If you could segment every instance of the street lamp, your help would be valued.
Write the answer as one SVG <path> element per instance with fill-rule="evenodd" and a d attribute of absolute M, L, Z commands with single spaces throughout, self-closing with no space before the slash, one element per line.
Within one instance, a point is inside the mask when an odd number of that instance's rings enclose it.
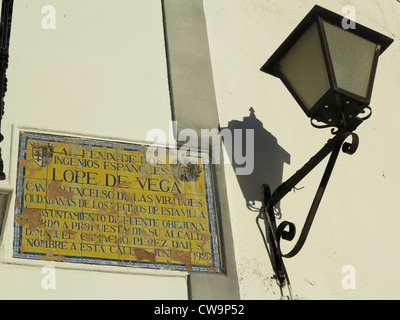
<path fill-rule="evenodd" d="M 307 115 L 314 120 L 322 122 L 330 126 L 342 127 L 361 112 L 364 107 L 369 105 L 379 56 L 386 50 L 393 40 L 359 24 L 355 25 L 355 29 L 343 29 L 342 23 L 345 18 L 321 7 L 315 6 L 278 49 L 265 64 L 261 70 L 281 79 Z"/>
<path fill-rule="evenodd" d="M 346 153 L 353 154 L 358 147 L 358 137 L 353 131 L 365 120 L 371 116 L 372 111 L 369 105 L 379 56 L 389 47 L 394 40 L 354 22 L 345 26 L 354 25 L 355 29 L 341 27 L 345 18 L 319 6 L 315 6 L 263 66 L 260 70 L 281 79 L 311 121 L 312 126 L 319 128 L 333 127 L 332 132 L 335 136 L 327 142 L 325 146 L 298 171 L 271 194 L 268 184 L 263 186 L 263 206 L 260 214 L 265 222 L 270 241 L 271 260 L 278 283 L 282 286 L 289 280 L 282 257 L 289 258 L 295 256 L 301 249 L 305 241 L 328 182 L 338 155 L 341 149 Z M 274 206 L 329 154 L 331 155 L 297 243 L 289 253 L 283 254 L 280 247 L 281 239 L 291 241 L 295 238 L 296 229 L 293 223 L 284 221 L 277 228 L 274 213 Z M 344 141 L 349 137 L 353 138 L 351 143 Z"/>

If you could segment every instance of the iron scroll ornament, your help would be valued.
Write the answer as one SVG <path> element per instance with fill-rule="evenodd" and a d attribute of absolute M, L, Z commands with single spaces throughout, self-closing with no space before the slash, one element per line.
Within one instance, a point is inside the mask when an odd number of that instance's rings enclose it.
<path fill-rule="evenodd" d="M 356 117 L 351 124 L 337 131 L 334 137 L 329 140 L 315 156 L 310 159 L 307 163 L 290 178 L 279 186 L 272 195 L 268 184 L 262 185 L 263 202 L 259 217 L 264 220 L 271 253 L 270 257 L 274 272 L 279 285 L 282 287 L 289 281 L 285 266 L 282 258 L 291 258 L 298 254 L 304 245 L 310 230 L 320 203 L 323 196 L 335 164 L 341 150 L 345 153 L 351 155 L 355 153 L 359 144 L 359 139 L 357 134 L 353 132 L 366 118 L 362 118 Z M 293 241 L 296 235 L 296 227 L 292 222 L 284 221 L 277 226 L 275 216 L 274 206 L 287 194 L 311 171 L 323 160 L 330 154 L 330 157 L 304 224 L 299 237 L 294 247 L 288 253 L 283 254 L 281 248 L 281 240 Z M 347 138 L 351 138 L 351 142 L 346 142 Z"/>

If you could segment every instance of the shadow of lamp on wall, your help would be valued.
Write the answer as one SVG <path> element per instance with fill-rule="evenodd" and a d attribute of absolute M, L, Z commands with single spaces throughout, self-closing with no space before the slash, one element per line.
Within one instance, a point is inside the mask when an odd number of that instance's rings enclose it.
<path fill-rule="evenodd" d="M 222 128 L 222 130 L 228 129 L 234 139 L 234 143 L 229 144 L 225 144 L 225 148 L 233 150 L 227 150 L 232 166 L 236 173 L 238 168 L 243 168 L 244 163 L 238 163 L 237 159 L 234 155 L 238 152 L 243 153 L 249 150 L 247 143 L 253 144 L 251 154 L 244 154 L 249 161 L 245 165 L 252 165 L 252 169 L 250 174 L 237 174 L 236 176 L 243 195 L 246 201 L 246 206 L 253 211 L 259 211 L 259 206 L 256 207 L 256 201 L 261 203 L 262 197 L 259 186 L 268 180 L 271 187 L 278 187 L 282 181 L 284 163 L 290 164 L 290 154 L 283 149 L 278 143 L 276 138 L 264 128 L 263 124 L 256 116 L 254 108 L 250 108 L 250 114 L 242 120 L 233 120 L 229 122 L 227 128 Z M 251 136 L 245 135 L 251 131 Z M 279 205 L 274 208 L 279 211 Z"/>
<path fill-rule="evenodd" d="M 263 201 L 261 213 L 265 223 L 271 261 L 278 284 L 283 287 L 287 284 L 291 293 L 289 278 L 283 260 L 295 256 L 303 247 L 340 151 L 351 155 L 357 150 L 359 138 L 354 132 L 360 124 L 372 115 L 370 104 L 375 74 L 379 57 L 394 40 L 354 22 L 356 29 L 342 29 L 342 23 L 345 18 L 321 7 L 315 6 L 264 65 L 260 70 L 280 79 L 284 84 L 316 128 L 332 127 L 331 131 L 334 136 L 299 170 L 271 193 L 272 184 L 265 179 L 262 189 Z M 296 227 L 292 222 L 284 221 L 277 227 L 274 208 L 290 191 L 328 155 L 330 157 L 303 227 L 295 245 L 289 253 L 282 253 L 280 245 L 281 240 L 293 241 L 296 235 Z M 351 142 L 344 141 L 351 137 Z"/>

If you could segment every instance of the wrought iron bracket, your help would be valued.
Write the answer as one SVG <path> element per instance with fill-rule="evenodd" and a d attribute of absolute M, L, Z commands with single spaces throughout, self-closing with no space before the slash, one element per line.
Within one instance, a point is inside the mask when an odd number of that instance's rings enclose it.
<path fill-rule="evenodd" d="M 365 119 L 356 117 L 350 124 L 343 128 L 336 131 L 334 137 L 329 140 L 316 155 L 309 160 L 304 166 L 285 182 L 280 185 L 272 194 L 268 185 L 264 184 L 262 188 L 263 202 L 260 214 L 263 219 L 265 224 L 270 251 L 270 257 L 274 272 L 279 285 L 282 287 L 289 281 L 283 259 L 294 257 L 302 248 L 307 238 L 320 203 L 323 196 L 335 164 L 338 156 L 341 150 L 350 155 L 355 153 L 358 147 L 359 140 L 357 135 L 353 132 Z M 306 176 L 323 160 L 328 156 L 330 157 L 304 224 L 296 244 L 290 252 L 283 254 L 281 248 L 281 240 L 291 241 L 295 238 L 296 232 L 296 227 L 292 222 L 284 221 L 277 226 L 274 207 L 277 204 Z M 351 142 L 344 142 L 349 137 L 353 138 Z"/>

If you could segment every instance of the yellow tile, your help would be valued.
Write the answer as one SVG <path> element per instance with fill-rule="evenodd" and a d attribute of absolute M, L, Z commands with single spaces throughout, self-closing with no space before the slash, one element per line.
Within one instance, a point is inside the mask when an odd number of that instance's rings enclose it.
<path fill-rule="evenodd" d="M 26 177 L 38 179 L 47 179 L 47 168 L 42 166 L 38 165 L 32 157 L 32 155 L 28 153 L 27 158 L 28 159 L 26 159 L 22 157 L 18 158 L 18 171 L 20 172 Z"/>
<path fill-rule="evenodd" d="M 146 230 L 140 229 L 140 234 L 130 235 L 124 235 L 120 237 L 119 246 L 120 247 L 131 247 L 147 249 L 153 249 L 154 247 L 153 240 L 152 238 Z"/>
<path fill-rule="evenodd" d="M 36 238 L 35 240 L 34 238 L 30 239 L 25 239 L 25 238 L 21 240 L 20 250 L 22 255 L 28 253 L 37 253 L 44 254 L 45 250 L 45 248 L 43 244 L 44 240 L 42 239 Z"/>
<path fill-rule="evenodd" d="M 146 163 L 145 158 L 145 153 L 143 153 L 143 147 L 142 149 L 138 148 L 141 150 L 129 150 L 123 149 L 119 150 L 119 156 L 118 160 L 122 163 L 129 163 L 137 165 Z"/>
<path fill-rule="evenodd" d="M 46 232 L 46 236 L 50 238 L 50 240 L 56 241 L 73 242 L 77 243 L 82 241 L 80 237 L 82 232 L 81 230 L 76 230 L 78 222 L 72 221 L 67 218 L 56 218 L 46 217 L 46 226 L 45 230 Z"/>
<path fill-rule="evenodd" d="M 191 271 L 192 269 L 192 263 L 191 252 L 189 251 L 171 250 L 171 263 L 177 263 L 184 266 L 184 269 Z"/>
<path fill-rule="evenodd" d="M 201 252 L 193 252 L 191 257 L 192 261 L 191 259 L 193 265 L 210 266 L 210 268 L 213 264 L 212 257 L 211 253 Z"/>
<path fill-rule="evenodd" d="M 81 204 L 82 198 L 79 193 L 76 192 L 76 188 L 82 187 L 79 184 L 66 182 L 58 180 L 53 180 L 55 181 L 48 182 L 47 186 L 46 199 L 46 209 L 52 210 L 67 211 L 81 212 Z"/>
<path fill-rule="evenodd" d="M 44 238 L 44 230 L 45 226 L 44 222 L 42 218 L 42 209 L 32 208 L 22 208 L 15 214 L 15 218 L 14 220 L 15 224 L 21 226 L 22 230 L 21 237 L 23 238 L 27 237 L 38 238 Z"/>
<path fill-rule="evenodd" d="M 27 143 L 28 141 L 26 150 L 32 150 L 35 145 L 47 145 L 52 147 L 54 153 L 61 153 L 67 155 L 82 155 L 82 150 L 81 139 L 77 138 L 69 137 L 64 137 L 59 141 L 44 141 L 40 139 L 28 138 Z"/>
<path fill-rule="evenodd" d="M 90 145 L 89 142 L 85 142 L 82 146 L 83 150 L 82 155 L 84 159 L 90 159 L 94 160 L 96 159 L 109 162 L 116 162 L 120 160 L 121 156 L 121 152 L 119 148 L 111 148 L 107 147 L 107 142 L 98 140 L 93 142 L 95 143 Z M 98 146 L 98 145 L 100 145 L 103 144 L 102 146 Z M 96 146 L 97 145 L 95 145 L 93 144 L 99 144 Z"/>
<path fill-rule="evenodd" d="M 210 253 L 211 251 L 211 245 L 210 236 L 213 234 L 205 233 L 196 233 L 196 240 L 192 240 L 192 244 L 194 249 L 194 251 L 204 253 Z"/>
<path fill-rule="evenodd" d="M 58 153 L 54 153 L 52 162 L 47 166 L 47 179 L 52 181 L 53 180 L 58 180 L 69 183 L 76 183 L 81 184 L 88 180 L 88 176 L 83 174 L 83 170 L 84 164 L 81 156 L 77 155 L 66 155 Z M 91 181 L 94 179 L 90 176 L 89 179 Z"/>
<path fill-rule="evenodd" d="M 43 257 L 43 259 L 51 260 L 53 258 L 58 261 L 64 261 L 67 256 L 80 256 L 80 246 L 81 240 L 80 238 L 81 232 L 79 225 L 79 214 L 72 212 L 68 212 L 56 210 L 45 210 L 43 214 L 46 226 L 45 233 L 46 237 L 45 250 L 47 257 Z"/>
<path fill-rule="evenodd" d="M 87 175 L 93 179 L 90 181 L 86 180 L 84 184 L 92 183 L 92 185 L 96 185 L 106 187 L 110 187 L 117 188 L 118 183 L 127 180 L 123 177 L 118 175 L 117 167 L 112 166 L 109 162 L 104 162 L 100 160 L 99 168 L 94 170 L 90 170 L 94 173 L 90 173 Z"/>
<path fill-rule="evenodd" d="M 66 242 L 65 241 L 65 245 L 63 249 L 62 255 L 68 258 L 71 257 L 82 257 L 81 250 L 82 250 L 82 246 L 81 242 L 76 239 L 76 241 Z"/>
<path fill-rule="evenodd" d="M 30 210 L 42 210 L 45 226 L 40 230 L 35 231 L 32 222 L 26 222 L 23 230 L 26 243 L 32 246 L 39 244 L 38 239 L 43 241 L 34 249 L 42 252 L 44 259 L 63 259 L 67 257 L 75 257 L 120 260 L 121 262 L 142 263 L 169 265 L 178 264 L 190 270 L 192 264 L 210 266 L 211 246 L 205 189 L 204 173 L 200 162 L 196 165 L 178 165 L 173 163 L 177 158 L 176 153 L 163 149 L 153 158 L 146 159 L 147 146 L 138 146 L 136 150 L 128 150 L 128 145 L 108 143 L 104 141 L 62 138 L 58 143 L 29 139 L 26 150 L 21 150 L 20 169 L 27 173 L 21 194 L 20 205 L 31 205 Z M 40 159 L 47 148 L 53 152 L 50 164 Z M 43 163 L 48 165 L 38 169 Z"/>
<path fill-rule="evenodd" d="M 86 258 L 84 257 L 91 258 L 110 259 L 117 260 L 118 258 L 118 253 L 115 252 L 115 246 L 103 244 L 91 243 L 82 243 L 82 258 Z"/>
<path fill-rule="evenodd" d="M 168 269 L 168 266 L 171 262 L 171 250 L 167 250 L 162 248 L 157 248 L 156 246 L 155 251 L 155 256 L 157 265 L 162 263 L 167 265 L 166 266 Z"/>
<path fill-rule="evenodd" d="M 114 218 L 115 217 L 111 215 L 95 214 L 83 213 L 84 220 L 81 221 L 82 231 L 89 233 L 92 233 L 103 237 L 95 240 L 100 240 L 102 241 L 104 240 L 111 241 L 111 236 L 117 237 L 118 233 L 118 220 Z"/>
<path fill-rule="evenodd" d="M 17 195 L 15 203 L 16 207 L 37 208 L 44 209 L 46 205 L 46 197 L 45 199 L 47 188 L 47 184 L 46 180 L 42 179 L 37 179 L 25 178 L 21 188 L 20 192 L 17 192 Z"/>
<path fill-rule="evenodd" d="M 187 194 L 198 195 L 205 195 L 206 193 L 205 189 L 206 190 L 204 182 L 202 178 L 201 178 L 197 181 L 186 181 L 185 184 L 185 191 Z"/>
<path fill-rule="evenodd" d="M 127 260 L 141 262 L 148 262 L 155 265 L 156 261 L 155 253 L 154 249 L 149 248 L 135 247 L 129 247 L 127 248 L 121 248 L 121 254 L 119 255 L 119 259 L 122 260 Z"/>

